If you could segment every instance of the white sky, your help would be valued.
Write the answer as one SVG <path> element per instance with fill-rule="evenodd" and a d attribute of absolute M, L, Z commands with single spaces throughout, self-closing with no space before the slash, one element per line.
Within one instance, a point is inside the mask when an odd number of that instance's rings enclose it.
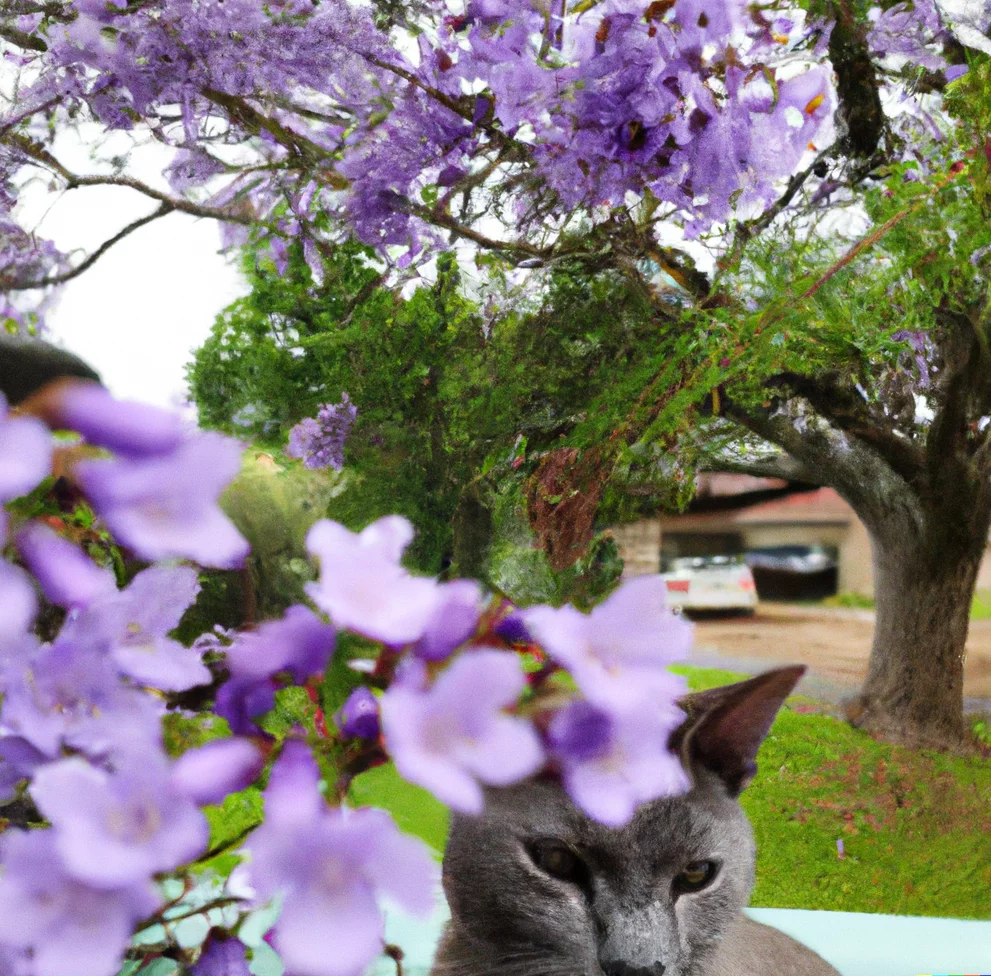
<path fill-rule="evenodd" d="M 191 359 L 191 351 L 204 340 L 218 311 L 248 290 L 243 277 L 219 252 L 219 235 L 216 223 L 175 213 L 139 229 L 104 255 L 94 266 L 62 288 L 57 306 L 49 313 L 50 338 L 83 357 L 101 374 L 105 384 L 118 396 L 170 407 L 185 396 L 184 366 Z M 43 229 L 58 245 L 90 247 L 137 217 L 154 209 L 155 204 L 124 188 L 95 186 L 64 197 L 44 222 Z"/>
<path fill-rule="evenodd" d="M 185 398 L 184 366 L 191 360 L 191 351 L 205 339 L 217 313 L 249 289 L 236 267 L 221 255 L 218 223 L 174 212 L 139 229 L 114 246 L 89 269 L 60 288 L 57 303 L 45 317 L 50 329 L 46 338 L 73 351 L 92 365 L 115 396 L 171 407 Z M 126 225 L 156 209 L 157 202 L 125 187 L 94 186 L 53 194 L 41 179 L 27 183 L 18 198 L 24 226 L 53 241 L 60 250 L 85 256 Z M 78 174 L 105 171 L 90 155 L 106 158 L 107 150 L 128 155 L 127 173 L 162 190 L 169 189 L 161 173 L 173 153 L 157 145 L 136 146 L 128 135 L 116 133 L 107 138 L 96 126 L 87 126 L 78 135 L 69 131 L 56 140 L 54 154 Z"/>

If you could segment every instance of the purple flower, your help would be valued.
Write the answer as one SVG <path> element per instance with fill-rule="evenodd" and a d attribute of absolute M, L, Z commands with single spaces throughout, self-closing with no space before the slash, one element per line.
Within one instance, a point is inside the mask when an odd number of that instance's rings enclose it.
<path fill-rule="evenodd" d="M 966 65 L 958 64 L 947 66 L 944 72 L 947 83 L 957 80 L 968 72 L 970 68 Z"/>
<path fill-rule="evenodd" d="M 522 612 L 514 610 L 501 619 L 495 628 L 496 634 L 504 640 L 511 644 L 526 644 L 534 642 L 532 636 L 527 629 L 524 622 Z"/>
<path fill-rule="evenodd" d="M 20 645 L 25 639 L 37 613 L 37 597 L 27 575 L 21 570 L 0 559 L 0 666 L 4 665 L 4 658 L 8 650 Z"/>
<path fill-rule="evenodd" d="M 67 624 L 60 639 L 69 640 L 108 654 L 124 674 L 143 684 L 168 691 L 178 691 L 209 683 L 212 675 L 202 661 L 199 653 L 165 636 L 178 625 L 185 610 L 193 603 L 199 590 L 197 572 L 188 566 L 165 567 L 155 566 L 138 573 L 128 587 L 94 603 Z"/>
<path fill-rule="evenodd" d="M 37 580 L 45 596 L 53 603 L 68 608 L 79 608 L 118 592 L 114 574 L 108 569 L 99 566 L 76 546 L 40 522 L 34 521 L 25 525 L 17 535 L 17 545 L 22 558 Z"/>
<path fill-rule="evenodd" d="M 0 801 L 8 800 L 15 796 L 17 784 L 31 777 L 40 766 L 49 761 L 49 757 L 39 750 L 26 740 L 18 736 L 7 735 L 0 737 Z"/>
<path fill-rule="evenodd" d="M 272 710 L 275 700 L 275 689 L 270 679 L 232 678 L 224 683 L 217 692 L 214 711 L 227 721 L 232 732 L 237 735 L 251 735 L 261 731 L 254 720 Z"/>
<path fill-rule="evenodd" d="M 526 683 L 517 655 L 488 649 L 469 652 L 457 658 L 426 693 L 395 683 L 381 698 L 382 719 L 387 747 L 401 775 L 432 792 L 441 801 L 458 810 L 477 814 L 483 807 L 482 783 L 494 786 L 506 786 L 536 772 L 544 762 L 543 750 L 533 727 L 524 720 L 504 714 L 503 709 L 515 704 Z"/>
<path fill-rule="evenodd" d="M 430 661 L 444 660 L 459 646 L 475 633 L 481 614 L 481 587 L 473 580 L 454 580 L 441 586 L 438 595 L 438 601 L 424 633 L 412 649 L 417 656 Z"/>
<path fill-rule="evenodd" d="M 99 889 L 113 889 L 145 880 L 155 873 L 170 870 L 201 855 L 210 836 L 205 819 L 190 799 L 173 785 L 165 762 L 151 754 L 126 764 L 112 775 L 75 757 L 48 765 L 37 772 L 29 790 L 42 813 L 53 824 L 58 849 L 70 874 Z"/>
<path fill-rule="evenodd" d="M 101 384 L 86 382 L 67 383 L 58 391 L 57 400 L 51 421 L 61 427 L 77 431 L 90 443 L 113 451 L 128 458 L 142 458 L 170 453 L 179 446 L 185 436 L 184 424 L 180 416 L 173 412 L 138 402 L 116 400 Z"/>
<path fill-rule="evenodd" d="M 193 976 L 251 976 L 247 960 L 245 945 L 235 938 L 215 939 L 211 937 L 199 958 L 190 971 Z"/>
<path fill-rule="evenodd" d="M 439 598 L 438 584 L 434 580 L 410 576 L 398 561 L 413 535 L 412 525 L 401 516 L 386 516 L 356 534 L 335 522 L 323 520 L 314 525 L 307 536 L 307 547 L 320 561 L 319 581 L 306 585 L 307 592 L 316 604 L 329 615 L 335 625 L 393 645 L 399 645 L 420 639 L 435 612 Z"/>
<path fill-rule="evenodd" d="M 240 468 L 241 449 L 235 441 L 208 431 L 182 443 L 176 450 L 166 456 L 135 460 L 91 460 L 77 465 L 78 480 L 92 503 L 119 541 L 148 560 L 187 558 L 209 567 L 234 568 L 242 565 L 250 547 L 215 501 Z"/>
<path fill-rule="evenodd" d="M 121 685 L 117 672 L 103 655 L 91 649 L 68 643 L 56 643 L 10 669 L 2 712 L 3 725 L 9 732 L 21 736 L 48 756 L 55 756 L 63 745 L 82 750 L 93 757 L 157 747 L 160 738 L 160 719 L 164 706 L 145 693 Z"/>
<path fill-rule="evenodd" d="M 327 809 L 318 790 L 319 772 L 304 745 L 290 742 L 275 765 L 265 796 L 266 821 L 250 837 L 252 882 L 263 897 L 283 896 L 275 943 L 288 971 L 299 976 L 359 976 L 382 950 L 384 932 L 376 898 L 386 895 L 408 910 L 426 916 L 432 909 L 436 867 L 424 844 L 399 832 L 388 814 L 375 810 Z"/>
<path fill-rule="evenodd" d="M 684 658 L 691 647 L 692 625 L 671 613 L 665 604 L 665 581 L 659 576 L 644 576 L 624 582 L 609 598 L 586 615 L 569 606 L 560 608 L 536 607 L 523 612 L 526 626 L 554 660 L 570 672 L 582 693 L 591 701 L 606 707 L 630 701 L 672 702 L 683 689 L 683 681 L 665 670 L 668 664 Z"/>
<path fill-rule="evenodd" d="M 344 444 L 357 415 L 357 409 L 351 401 L 347 393 L 343 393 L 340 404 L 324 404 L 319 407 L 316 419 L 307 418 L 292 428 L 286 452 L 287 456 L 303 459 L 305 468 L 316 469 L 331 467 L 340 471 L 344 465 Z"/>
<path fill-rule="evenodd" d="M 366 687 L 362 686 L 353 691 L 335 718 L 343 735 L 371 740 L 378 739 L 381 729 L 378 703 L 373 693 Z"/>
<path fill-rule="evenodd" d="M 171 779 L 174 786 L 197 805 L 220 804 L 228 794 L 244 789 L 256 779 L 263 765 L 263 757 L 257 747 L 247 739 L 234 738 L 212 741 L 201 747 L 189 750 L 177 759 L 172 768 Z"/>
<path fill-rule="evenodd" d="M 4 871 L 0 879 L 0 944 L 32 952 L 30 972 L 33 976 L 112 976 L 118 971 L 135 923 L 158 909 L 161 899 L 153 885 L 143 879 L 135 884 L 111 890 L 98 890 L 85 884 L 66 871 L 56 848 L 56 832 L 35 830 L 27 833 L 9 832 L 3 836 L 2 856 Z"/>
<path fill-rule="evenodd" d="M 235 678 L 265 678 L 287 670 L 298 684 L 303 684 L 311 676 L 323 674 L 335 644 L 335 630 L 304 606 L 294 605 L 289 608 L 281 620 L 265 622 L 255 631 L 239 634 L 226 652 L 228 667 Z"/>
<path fill-rule="evenodd" d="M 673 705 L 648 708 L 632 707 L 610 712 L 583 701 L 577 701 L 558 711 L 549 726 L 548 737 L 552 755 L 560 762 L 566 789 L 576 804 L 592 817 L 610 826 L 622 826 L 630 820 L 639 804 L 658 797 L 682 792 L 688 788 L 689 780 L 678 758 L 667 748 L 670 735 L 683 719 L 683 713 Z"/>
<path fill-rule="evenodd" d="M 51 432 L 42 423 L 33 417 L 8 415 L 6 398 L 0 393 L 0 503 L 19 497 L 31 491 L 50 473 L 53 453 Z"/>

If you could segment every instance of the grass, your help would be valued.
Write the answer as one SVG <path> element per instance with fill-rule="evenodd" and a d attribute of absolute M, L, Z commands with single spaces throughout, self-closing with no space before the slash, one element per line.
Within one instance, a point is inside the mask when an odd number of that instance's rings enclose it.
<path fill-rule="evenodd" d="M 821 606 L 873 610 L 875 606 L 873 598 L 868 596 L 855 593 L 842 593 L 822 599 Z M 973 597 L 971 611 L 971 620 L 986 620 L 991 619 L 991 590 L 978 590 Z"/>
<path fill-rule="evenodd" d="M 840 721 L 817 711 L 804 699 L 797 698 L 780 713 L 758 757 L 759 773 L 741 800 L 753 824 L 758 844 L 757 884 L 751 903 L 757 907 L 780 907 L 991 919 L 991 761 L 909 750 L 880 743 Z M 447 810 L 426 793 L 403 782 L 389 765 L 365 773 L 353 783 L 353 800 L 390 809 L 403 826 L 441 851 L 447 828 Z M 727 671 L 679 667 L 695 691 L 739 680 L 741 676 Z M 843 840 L 845 856 L 840 858 L 836 840 Z"/>

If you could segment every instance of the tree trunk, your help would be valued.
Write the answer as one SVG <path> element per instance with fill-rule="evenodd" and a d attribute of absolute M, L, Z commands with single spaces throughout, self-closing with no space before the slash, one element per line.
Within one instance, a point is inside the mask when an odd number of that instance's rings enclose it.
<path fill-rule="evenodd" d="M 981 513 L 941 513 L 929 515 L 923 536 L 911 531 L 891 532 L 873 538 L 876 619 L 867 679 L 858 697 L 850 705 L 848 714 L 854 725 L 892 742 L 918 748 L 957 749 L 964 740 L 963 705 L 963 667 L 973 592 L 988 533 L 988 518 Z M 951 531 L 950 521 L 966 523 Z"/>
<path fill-rule="evenodd" d="M 455 576 L 486 580 L 488 548 L 492 540 L 493 527 L 492 514 L 473 488 L 467 488 L 459 499 L 453 518 L 453 571 Z"/>

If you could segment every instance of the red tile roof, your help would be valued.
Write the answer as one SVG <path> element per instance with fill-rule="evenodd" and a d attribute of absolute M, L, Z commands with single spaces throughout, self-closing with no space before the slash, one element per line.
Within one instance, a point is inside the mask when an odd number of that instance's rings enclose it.
<path fill-rule="evenodd" d="M 848 524 L 857 517 L 851 507 L 831 488 L 821 488 L 812 491 L 795 493 L 784 497 L 743 508 L 700 514 L 691 514 L 668 516 L 663 519 L 663 526 L 670 530 L 685 530 L 696 528 L 717 531 L 722 527 L 768 524 Z"/>

